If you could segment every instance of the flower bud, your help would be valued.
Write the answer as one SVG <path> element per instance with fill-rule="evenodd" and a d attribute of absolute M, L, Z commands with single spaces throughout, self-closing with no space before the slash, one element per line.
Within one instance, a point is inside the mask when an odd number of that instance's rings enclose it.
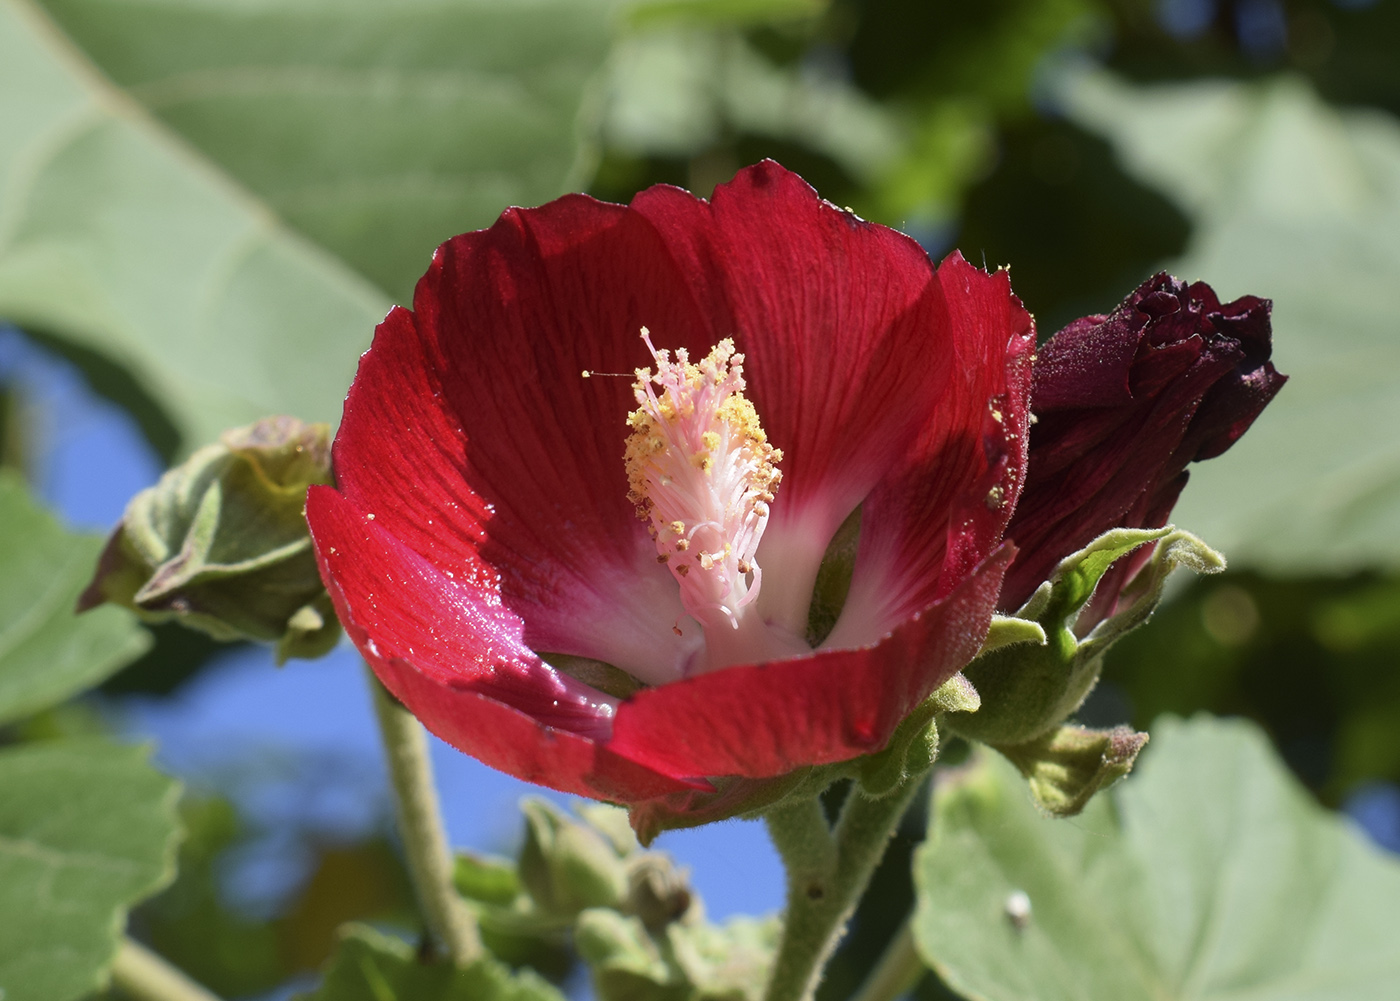
<path fill-rule="evenodd" d="M 278 659 L 321 656 L 333 647 L 341 632 L 316 566 L 304 515 L 305 496 L 309 485 L 331 483 L 328 425 L 309 425 L 290 417 L 274 417 L 224 433 L 219 443 L 201 449 L 133 498 L 103 552 L 93 580 L 79 600 L 79 612 L 109 601 L 132 609 L 149 622 L 175 620 L 224 641 L 248 639 L 275 643 Z"/>
<path fill-rule="evenodd" d="M 519 861 L 520 879 L 538 908 L 547 914 L 570 918 L 586 908 L 619 908 L 625 901 L 628 889 L 627 865 L 612 842 L 600 831 L 571 817 L 545 799 L 529 798 L 521 803 L 526 819 L 526 838 Z"/>
<path fill-rule="evenodd" d="M 1095 793 L 1129 773 L 1140 750 L 1147 742 L 1149 736 L 1122 725 L 1109 730 L 1095 730 L 1077 726 L 1061 726 L 1032 741 L 1019 745 L 998 747 L 999 751 L 1013 763 L 1027 780 L 1037 805 L 1048 814 L 1063 817 L 1078 814 Z"/>
<path fill-rule="evenodd" d="M 1222 571 L 1225 560 L 1191 534 L 1167 527 L 1158 529 L 1113 529 L 1061 562 L 1050 580 L 1039 586 L 1015 616 L 1041 626 L 1043 641 L 1027 630 L 1026 641 L 998 646 L 977 657 L 963 672 L 982 698 L 978 710 L 947 712 L 941 725 L 951 732 L 1001 748 L 1016 747 L 1046 736 L 1078 708 L 1098 680 L 1104 654 L 1118 638 L 1145 622 L 1160 600 L 1168 574 L 1179 564 L 1201 574 Z M 1124 592 L 1123 608 L 1088 629 L 1083 621 L 1085 608 L 1099 583 L 1117 562 L 1140 547 L 1148 548 L 1149 559 Z"/>
<path fill-rule="evenodd" d="M 1033 372 L 1032 419 L 1026 484 L 1006 534 L 1020 550 L 1004 581 L 1000 607 L 1009 611 L 1024 602 L 1064 556 L 1111 529 L 1164 526 L 1187 479 L 1187 464 L 1219 456 L 1243 434 L 1287 379 L 1271 365 L 1270 301 L 1249 296 L 1222 305 L 1209 285 L 1199 282 L 1189 285 L 1162 273 L 1141 284 L 1112 314 L 1086 317 L 1069 324 L 1039 348 Z M 1104 581 L 1111 593 L 1138 569 L 1129 559 Z M 1097 617 L 1113 613 L 1113 600 L 1094 605 Z"/>

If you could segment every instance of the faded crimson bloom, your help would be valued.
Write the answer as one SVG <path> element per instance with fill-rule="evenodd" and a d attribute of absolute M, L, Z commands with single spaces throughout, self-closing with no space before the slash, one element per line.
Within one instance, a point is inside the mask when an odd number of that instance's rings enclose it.
<path fill-rule="evenodd" d="M 1271 365 L 1270 301 L 1248 296 L 1223 305 L 1208 284 L 1188 284 L 1160 273 L 1137 288 L 1111 315 L 1082 317 L 1056 334 L 1039 349 L 1034 367 L 1029 467 L 1022 496 L 1006 533 L 1020 551 L 1006 578 L 1000 607 L 1016 610 L 1064 557 L 1113 527 L 1162 527 L 1187 481 L 1187 464 L 1221 455 L 1244 433 L 1287 379 Z M 1144 550 L 1122 561 L 1099 587 L 1108 600 L 1096 599 L 1089 618 L 1111 613 L 1117 589 L 1149 554 Z"/>
<path fill-rule="evenodd" d="M 701 795 L 716 777 L 768 778 L 882 749 L 903 717 L 978 652 L 1013 551 L 1000 541 L 1024 478 L 1033 325 L 1002 272 L 990 276 L 953 254 L 936 269 L 915 241 L 823 202 L 799 177 L 768 161 L 743 171 L 708 203 L 674 187 L 652 187 L 624 207 L 572 195 L 536 209 L 509 209 L 492 228 L 448 240 L 417 287 L 412 311 L 396 307 L 380 326 L 348 396 L 333 455 L 338 488 L 313 488 L 306 508 L 323 576 L 344 626 L 383 683 L 436 734 L 492 766 L 556 789 L 634 804 Z M 863 518 L 849 594 L 836 625 L 813 649 L 807 623 L 819 566 L 838 528 L 859 506 Z"/>

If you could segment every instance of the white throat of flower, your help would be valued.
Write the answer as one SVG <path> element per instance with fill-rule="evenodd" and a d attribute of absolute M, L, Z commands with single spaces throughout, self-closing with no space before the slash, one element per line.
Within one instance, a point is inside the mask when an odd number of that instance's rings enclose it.
<path fill-rule="evenodd" d="M 656 372 L 638 368 L 633 388 L 639 407 L 627 418 L 630 429 L 625 456 L 630 499 L 656 545 L 659 561 L 667 566 L 678 583 L 683 607 L 706 631 L 709 667 L 716 667 L 717 647 L 731 647 L 724 635 L 740 632 L 762 582 L 755 556 L 781 474 L 775 465 L 783 454 L 768 443 L 752 403 L 744 397 L 743 359 L 730 339 L 721 340 L 700 363 L 692 364 L 685 349 L 678 349 L 672 362 L 669 350 L 656 350 L 645 327 L 641 335 L 656 364 Z"/>

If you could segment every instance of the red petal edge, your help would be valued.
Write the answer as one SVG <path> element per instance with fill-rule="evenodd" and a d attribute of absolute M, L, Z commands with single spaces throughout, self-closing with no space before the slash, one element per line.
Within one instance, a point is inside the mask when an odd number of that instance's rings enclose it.
<path fill-rule="evenodd" d="M 589 706 L 588 689 L 551 670 L 521 643 L 510 612 L 470 594 L 470 586 L 446 578 L 329 487 L 315 487 L 308 493 L 307 512 L 320 569 L 343 627 L 385 686 L 437 736 L 496 769 L 567 793 L 633 803 L 685 789 L 710 788 L 705 783 L 683 780 L 625 759 L 594 738 L 606 734 L 608 719 Z"/>
<path fill-rule="evenodd" d="M 845 646 L 867 643 L 950 591 L 1001 543 L 1003 531 L 1019 497 L 1026 470 L 1034 322 L 1012 291 L 1007 272 L 986 273 L 953 252 L 938 266 L 937 284 L 944 313 L 944 348 L 953 360 L 954 375 L 914 445 L 869 496 L 863 506 L 860 545 L 847 604 L 826 645 Z"/>
<path fill-rule="evenodd" d="M 619 707 L 608 747 L 634 761 L 670 775 L 770 777 L 807 765 L 833 763 L 883 749 L 901 720 L 919 703 L 975 656 L 986 634 L 1013 547 L 1005 545 L 971 573 L 949 595 L 904 622 L 878 643 L 864 648 L 821 651 L 811 656 L 735 667 L 640 692 Z"/>

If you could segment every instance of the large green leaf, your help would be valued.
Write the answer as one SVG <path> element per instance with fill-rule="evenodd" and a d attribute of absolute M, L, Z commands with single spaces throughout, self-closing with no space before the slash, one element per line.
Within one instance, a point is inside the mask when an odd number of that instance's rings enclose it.
<path fill-rule="evenodd" d="M 178 824 L 175 807 L 179 786 L 147 765 L 145 748 L 117 746 L 103 740 L 76 740 L 59 743 L 27 745 L 0 752 L 0 995 L 7 1001 L 69 1001 L 95 990 L 116 952 L 127 907 L 163 886 L 173 875 Z"/>
<path fill-rule="evenodd" d="M 1276 759 L 1266 738 L 1250 724 L 1199 717 L 1188 723 L 1164 719 L 1135 774 L 1108 795 L 1101 795 L 1074 821 L 1047 820 L 1033 807 L 1023 781 L 1012 766 L 990 755 L 937 789 L 931 838 L 915 859 L 919 899 L 914 931 L 920 952 L 956 990 L 978 1001 L 1187 1001 L 1384 1001 L 1400 996 L 1400 952 L 1394 945 L 1400 922 L 1400 866 L 1313 802 Z"/>
<path fill-rule="evenodd" d="M 342 938 L 321 985 L 314 993 L 301 995 L 302 1001 L 563 1001 L 561 993 L 529 969 L 514 975 L 507 966 L 491 958 L 483 958 L 462 969 L 421 960 L 409 944 L 365 926 L 349 925 L 342 930 Z"/>
<path fill-rule="evenodd" d="M 21 480 L 11 474 L 0 471 L 0 724 L 18 719 L 56 703 L 99 682 L 140 655 L 150 646 L 149 636 L 126 611 L 108 606 L 75 618 L 74 604 L 90 578 L 102 544 L 98 537 L 69 534 L 33 502 Z"/>
<path fill-rule="evenodd" d="M 112 358 L 168 411 L 187 448 L 213 438 L 220 429 L 280 411 L 334 422 L 360 352 L 394 296 L 405 300 L 439 240 L 488 222 L 510 202 L 537 203 L 561 193 L 580 154 L 578 119 L 591 75 L 605 58 L 613 6 L 600 0 L 417 0 L 405 3 L 256 3 L 183 0 L 127 2 L 0 0 L 0 317 Z"/>
<path fill-rule="evenodd" d="M 1077 77 L 1063 91 L 1074 118 L 1111 138 L 1128 169 L 1177 200 L 1195 222 L 1186 257 L 1167 266 L 1182 277 L 1207 279 L 1226 298 L 1252 293 L 1274 299 L 1275 362 L 1292 380 L 1228 456 L 1196 466 L 1173 520 L 1219 545 L 1232 561 L 1283 571 L 1345 571 L 1375 565 L 1400 566 L 1400 399 L 1400 155 L 1400 123 L 1386 113 L 1330 109 L 1300 80 L 1285 79 L 1255 84 L 1210 82 L 1136 89 L 1102 76 Z"/>
<path fill-rule="evenodd" d="M 408 2 L 300 0 L 248 3 L 243 0 L 43 0 L 55 20 L 113 80 L 269 205 L 279 216 L 404 302 L 439 242 L 457 233 L 487 225 L 509 204 L 533 205 L 559 195 L 581 156 L 575 128 L 586 86 L 609 50 L 612 0 L 412 0 Z"/>

